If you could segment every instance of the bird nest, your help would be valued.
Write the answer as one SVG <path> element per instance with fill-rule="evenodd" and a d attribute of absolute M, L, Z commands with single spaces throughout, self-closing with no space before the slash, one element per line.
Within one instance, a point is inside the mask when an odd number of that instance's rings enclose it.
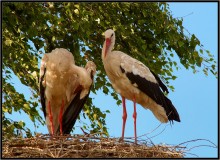
<path fill-rule="evenodd" d="M 96 135 L 76 135 L 56 136 L 52 137 L 48 135 L 42 135 L 29 138 L 16 138 L 2 142 L 3 148 L 2 157 L 5 158 L 181 158 L 184 156 L 182 150 L 180 146 L 155 145 L 151 142 L 144 140 L 138 140 L 138 144 L 134 144 L 133 139 L 131 138 L 125 138 L 123 142 L 118 138 L 101 137 Z"/>

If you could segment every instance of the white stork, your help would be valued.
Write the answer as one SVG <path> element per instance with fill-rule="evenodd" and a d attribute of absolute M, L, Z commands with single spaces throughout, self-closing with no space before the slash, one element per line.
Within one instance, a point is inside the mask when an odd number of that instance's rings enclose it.
<path fill-rule="evenodd" d="M 44 115 L 46 119 L 46 123 L 50 134 L 69 134 L 71 131 L 79 114 L 83 107 L 89 94 L 90 90 L 96 70 L 96 66 L 93 62 L 89 61 L 84 68 L 76 66 L 72 53 L 65 49 L 61 48 L 57 48 L 50 53 L 45 54 L 42 59 L 41 63 L 40 72 L 40 93 L 42 108 Z"/>
<path fill-rule="evenodd" d="M 115 34 L 113 30 L 110 29 L 105 32 L 105 40 L 102 51 L 102 59 L 106 73 L 110 80 L 114 89 L 122 96 L 123 109 L 123 113 L 122 120 L 123 118 L 122 133 L 122 139 L 124 139 L 124 133 L 127 116 L 126 108 L 125 103 L 125 99 L 133 100 L 134 104 L 134 111 L 133 115 L 134 121 L 134 125 L 135 143 L 137 143 L 136 124 L 136 115 L 137 117 L 136 108 L 136 103 L 138 103 L 146 109 L 150 109 L 158 120 L 163 123 L 167 123 L 168 120 L 173 122 L 173 120 L 180 122 L 179 114 L 175 108 L 172 103 L 163 93 L 160 88 L 168 93 L 168 89 L 162 82 L 156 74 L 149 70 L 149 68 L 139 61 L 135 59 L 120 51 L 111 51 L 114 47 L 115 41 Z"/>

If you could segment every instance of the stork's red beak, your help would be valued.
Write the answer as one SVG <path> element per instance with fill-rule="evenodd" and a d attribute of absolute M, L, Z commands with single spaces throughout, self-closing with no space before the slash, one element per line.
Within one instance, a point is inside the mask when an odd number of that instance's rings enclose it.
<path fill-rule="evenodd" d="M 105 42 L 106 41 L 105 54 L 105 58 L 109 47 L 111 43 L 111 39 L 110 38 L 106 38 Z"/>

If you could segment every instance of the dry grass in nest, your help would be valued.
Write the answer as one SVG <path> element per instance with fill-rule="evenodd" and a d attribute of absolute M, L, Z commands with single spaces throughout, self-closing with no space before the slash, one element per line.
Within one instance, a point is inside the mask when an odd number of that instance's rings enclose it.
<path fill-rule="evenodd" d="M 178 146 L 155 145 L 151 142 L 144 140 L 138 140 L 138 145 L 134 144 L 132 138 L 125 138 L 124 142 L 120 142 L 118 138 L 112 138 L 100 137 L 93 135 L 78 135 L 70 136 L 72 135 L 51 137 L 48 135 L 43 135 L 30 138 L 17 138 L 5 141 L 2 142 L 3 148 L 2 157 L 5 158 L 181 158 L 184 156 L 182 151 L 182 147 Z"/>

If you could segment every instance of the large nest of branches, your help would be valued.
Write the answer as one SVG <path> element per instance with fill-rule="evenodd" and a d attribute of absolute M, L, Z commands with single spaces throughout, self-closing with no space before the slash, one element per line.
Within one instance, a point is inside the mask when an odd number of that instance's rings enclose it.
<path fill-rule="evenodd" d="M 132 138 L 125 138 L 122 143 L 119 138 L 112 138 L 100 137 L 93 135 L 55 136 L 52 137 L 48 135 L 41 135 L 36 137 L 28 138 L 17 138 L 5 141 L 3 141 L 3 151 L 2 157 L 5 158 L 181 158 L 184 156 L 182 151 L 182 147 L 178 146 L 159 145 L 155 145 L 149 140 L 138 140 L 138 144 L 134 144 L 134 143 Z"/>

